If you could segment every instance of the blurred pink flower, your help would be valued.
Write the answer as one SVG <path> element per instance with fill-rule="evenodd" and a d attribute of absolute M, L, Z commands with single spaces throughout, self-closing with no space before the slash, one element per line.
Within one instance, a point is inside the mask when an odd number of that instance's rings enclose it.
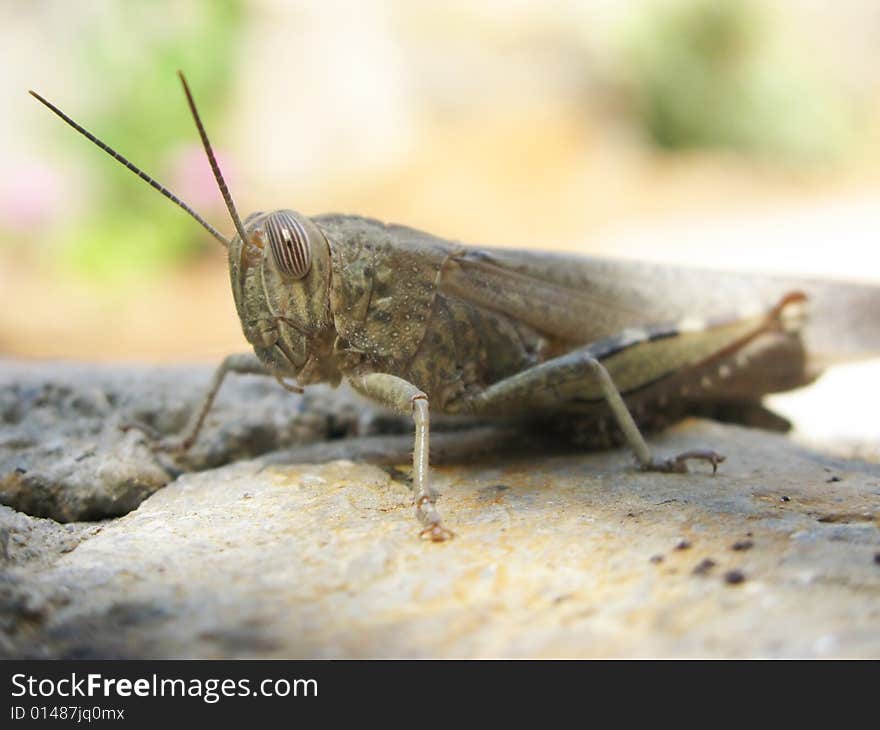
<path fill-rule="evenodd" d="M 48 226 L 57 218 L 61 211 L 63 186 L 61 175 L 49 164 L 27 160 L 4 169 L 4 174 L 0 180 L 0 228 L 16 232 L 25 232 Z"/>
<path fill-rule="evenodd" d="M 196 143 L 178 149 L 172 156 L 169 165 L 169 188 L 199 212 L 224 206 L 207 157 L 201 146 Z M 224 178 L 235 197 L 235 167 L 225 155 L 215 149 L 215 154 Z"/>

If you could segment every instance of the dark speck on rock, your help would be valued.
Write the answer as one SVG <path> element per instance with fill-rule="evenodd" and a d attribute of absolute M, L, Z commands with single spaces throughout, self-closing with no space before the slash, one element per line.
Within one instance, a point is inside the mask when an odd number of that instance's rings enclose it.
<path fill-rule="evenodd" d="M 840 482 L 841 478 L 838 476 L 830 476 L 826 481 L 827 483 L 831 483 Z"/>
<path fill-rule="evenodd" d="M 737 551 L 743 551 L 751 549 L 754 545 L 753 540 L 742 540 L 734 543 L 731 547 L 732 550 Z"/>
<path fill-rule="evenodd" d="M 688 549 L 693 545 L 690 541 L 686 539 L 681 539 L 675 546 L 675 550 L 684 550 Z"/>
<path fill-rule="evenodd" d="M 659 564 L 663 562 L 664 560 L 664 556 L 659 554 L 657 554 L 652 556 L 649 560 L 652 564 Z"/>
<path fill-rule="evenodd" d="M 780 499 L 780 501 L 784 502 L 788 502 L 790 501 L 790 497 L 786 496 L 781 496 Z"/>
<path fill-rule="evenodd" d="M 878 552 L 874 554 L 874 563 L 878 565 L 880 565 L 880 552 Z"/>
<path fill-rule="evenodd" d="M 746 576 L 742 571 L 737 569 L 727 571 L 724 575 L 724 580 L 726 584 L 734 585 L 742 583 L 746 580 Z"/>
<path fill-rule="evenodd" d="M 704 558 L 692 571 L 694 575 L 705 575 L 709 573 L 713 567 L 715 567 L 716 563 L 713 559 L 709 558 Z"/>

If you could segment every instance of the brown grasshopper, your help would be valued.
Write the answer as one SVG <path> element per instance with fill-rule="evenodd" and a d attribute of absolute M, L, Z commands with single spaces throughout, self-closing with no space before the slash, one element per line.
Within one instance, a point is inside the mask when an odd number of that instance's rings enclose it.
<path fill-rule="evenodd" d="M 194 119 L 236 232 L 227 239 L 176 196 L 37 94 L 29 92 L 58 116 L 191 215 L 227 249 L 232 290 L 244 334 L 255 353 L 229 356 L 220 365 L 204 400 L 180 438 L 159 440 L 157 448 L 178 452 L 192 446 L 225 376 L 230 372 L 268 374 L 292 392 L 321 381 L 336 386 L 344 379 L 366 397 L 414 418 L 413 482 L 415 509 L 426 538 L 439 542 L 453 535 L 442 524 L 429 478 L 429 411 L 492 418 L 552 420 L 569 413 L 604 432 L 610 424 L 632 450 L 642 470 L 686 473 L 688 460 L 707 461 L 714 471 L 725 458 L 713 450 L 690 451 L 670 458 L 655 458 L 639 430 L 716 405 L 760 410 L 761 396 L 811 383 L 829 355 L 847 358 L 880 352 L 880 287 L 733 274 L 601 259 L 511 250 L 473 248 L 406 227 L 355 216 L 331 215 L 309 217 L 288 209 L 254 213 L 241 220 L 222 176 L 184 75 L 179 74 Z"/>

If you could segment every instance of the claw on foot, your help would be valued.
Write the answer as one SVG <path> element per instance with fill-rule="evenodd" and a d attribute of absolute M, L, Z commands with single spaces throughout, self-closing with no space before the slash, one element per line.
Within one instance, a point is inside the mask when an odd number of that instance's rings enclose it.
<path fill-rule="evenodd" d="M 161 440 L 162 436 L 156 429 L 149 425 L 138 421 L 125 421 L 119 425 L 119 429 L 123 432 L 127 432 L 132 430 L 136 430 L 141 432 L 150 440 L 155 442 Z"/>
<path fill-rule="evenodd" d="M 454 538 L 454 533 L 444 527 L 439 523 L 435 523 L 427 526 L 420 534 L 420 538 L 424 540 L 429 540 L 433 542 L 442 542 Z"/>
<path fill-rule="evenodd" d="M 182 454 L 187 451 L 188 451 L 192 444 L 192 442 L 188 440 L 182 440 L 171 438 L 165 438 L 153 445 L 153 449 L 161 452 L 175 454 Z"/>
<path fill-rule="evenodd" d="M 662 460 L 656 460 L 644 468 L 648 471 L 655 471 L 669 473 L 687 473 L 687 460 L 696 460 L 709 462 L 712 466 L 712 471 L 713 475 L 717 473 L 717 468 L 719 464 L 725 461 L 726 457 L 712 450 L 707 450 L 700 449 L 684 452 L 674 457 Z"/>
<path fill-rule="evenodd" d="M 164 436 L 153 427 L 143 423 L 135 421 L 124 422 L 120 426 L 120 430 L 127 432 L 131 430 L 137 430 L 145 435 L 149 443 L 149 447 L 153 452 L 174 453 L 181 453 L 187 450 L 191 445 L 188 440 Z"/>

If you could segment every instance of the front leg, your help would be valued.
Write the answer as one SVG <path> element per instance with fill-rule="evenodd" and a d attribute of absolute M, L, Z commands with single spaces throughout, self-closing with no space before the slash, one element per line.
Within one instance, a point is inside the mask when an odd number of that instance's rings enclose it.
<path fill-rule="evenodd" d="M 274 375 L 259 360 L 253 353 L 241 353 L 227 356 L 216 370 L 209 387 L 202 400 L 200 407 L 192 412 L 190 419 L 180 435 L 169 437 L 163 437 L 153 429 L 141 423 L 129 423 L 124 425 L 123 429 L 135 428 L 145 432 L 154 441 L 153 448 L 159 451 L 174 453 L 183 453 L 190 449 L 195 442 L 225 378 L 228 373 L 245 374 Z"/>
<path fill-rule="evenodd" d="M 425 527 L 420 536 L 436 542 L 444 541 L 453 537 L 453 533 L 442 525 L 440 515 L 436 507 L 437 493 L 430 484 L 429 471 L 429 412 L 427 395 L 407 381 L 392 375 L 377 373 L 347 378 L 356 391 L 369 398 L 402 413 L 412 415 L 415 426 L 415 436 L 413 454 L 413 485 L 416 516 Z"/>

